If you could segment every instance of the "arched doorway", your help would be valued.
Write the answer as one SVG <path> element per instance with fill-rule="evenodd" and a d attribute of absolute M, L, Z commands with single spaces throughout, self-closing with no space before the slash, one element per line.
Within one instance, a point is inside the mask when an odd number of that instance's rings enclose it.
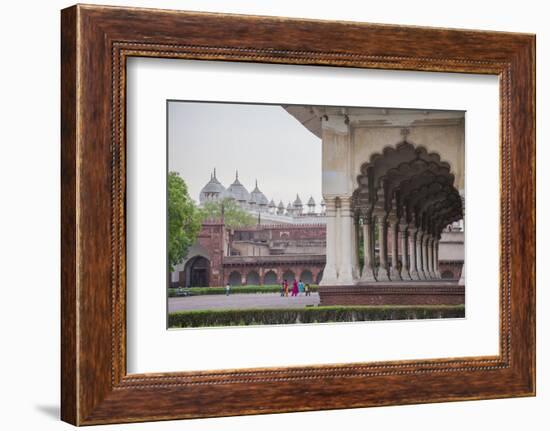
<path fill-rule="evenodd" d="M 283 280 L 287 280 L 287 282 L 291 283 L 296 277 L 294 272 L 290 270 L 288 270 L 283 273 Z"/>
<path fill-rule="evenodd" d="M 242 282 L 242 278 L 240 272 L 236 271 L 234 271 L 230 273 L 228 281 L 231 286 L 241 286 Z"/>
<path fill-rule="evenodd" d="M 275 272 L 271 270 L 267 272 L 264 277 L 264 285 L 276 285 L 277 283 L 277 276 Z"/>
<path fill-rule="evenodd" d="M 246 285 L 260 285 L 260 277 L 257 271 L 251 271 L 247 274 L 246 279 Z"/>
<path fill-rule="evenodd" d="M 189 260 L 189 261 L 186 265 L 186 287 L 209 287 L 209 282 L 210 264 L 209 260 L 202 256 L 197 256 Z"/>
<path fill-rule="evenodd" d="M 300 276 L 300 280 L 301 279 L 303 283 L 310 284 L 313 282 L 313 276 L 311 271 L 307 269 L 306 269 L 304 270 L 303 270 Z"/>

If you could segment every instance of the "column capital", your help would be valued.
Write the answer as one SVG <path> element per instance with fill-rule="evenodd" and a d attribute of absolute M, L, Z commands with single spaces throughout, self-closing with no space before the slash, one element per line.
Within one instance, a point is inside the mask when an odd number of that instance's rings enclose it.
<path fill-rule="evenodd" d="M 378 219 L 382 219 L 385 221 L 387 221 L 388 214 L 385 210 L 377 208 L 375 208 L 372 213 L 372 216 L 377 218 Z"/>
<path fill-rule="evenodd" d="M 407 232 L 408 228 L 409 228 L 408 224 L 404 223 L 400 223 L 398 226 L 399 228 L 399 232 L 403 233 Z"/>
<path fill-rule="evenodd" d="M 347 206 L 351 206 L 352 198 L 351 196 L 338 196 L 338 198 L 342 207 Z"/>
<path fill-rule="evenodd" d="M 388 223 L 392 225 L 396 225 L 399 221 L 399 219 L 395 214 L 391 213 L 387 216 L 387 219 Z"/>
<path fill-rule="evenodd" d="M 341 215 L 345 217 L 351 217 L 354 215 L 352 209 L 352 200 L 351 196 L 342 196 L 339 198 L 340 202 L 340 207 Z"/>
<path fill-rule="evenodd" d="M 335 215 L 336 205 L 336 201 L 337 197 L 335 196 L 323 196 L 323 197 L 325 204 L 325 208 L 326 216 L 329 217 L 334 217 Z"/>
<path fill-rule="evenodd" d="M 323 130 L 329 130 L 335 133 L 340 135 L 349 134 L 350 130 L 349 121 L 349 116 L 342 114 L 326 113 L 321 116 L 321 123 Z"/>
<path fill-rule="evenodd" d="M 365 213 L 361 213 L 360 218 L 361 219 L 363 224 L 366 225 L 371 225 L 373 222 L 372 216 L 371 212 L 367 212 Z"/>
<path fill-rule="evenodd" d="M 325 202 L 325 204 L 326 206 L 331 205 L 335 205 L 335 202 L 338 196 L 331 195 L 325 196 L 327 195 L 323 195 L 323 199 Z"/>

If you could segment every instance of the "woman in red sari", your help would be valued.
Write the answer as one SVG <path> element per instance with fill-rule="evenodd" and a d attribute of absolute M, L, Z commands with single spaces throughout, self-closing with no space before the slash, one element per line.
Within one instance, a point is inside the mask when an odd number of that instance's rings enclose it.
<path fill-rule="evenodd" d="M 298 288 L 298 284 L 296 280 L 297 279 L 294 279 L 293 284 L 292 292 L 291 296 L 297 296 L 298 294 L 299 289 Z"/>

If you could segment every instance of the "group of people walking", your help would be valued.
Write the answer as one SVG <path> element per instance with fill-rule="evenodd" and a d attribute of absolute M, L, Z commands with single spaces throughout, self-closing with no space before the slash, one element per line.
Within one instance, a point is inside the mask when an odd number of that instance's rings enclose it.
<path fill-rule="evenodd" d="M 309 283 L 304 284 L 301 280 L 297 281 L 295 278 L 292 283 L 292 288 L 290 291 L 290 296 L 297 296 L 302 293 L 305 293 L 305 296 L 310 296 L 311 292 Z M 280 294 L 282 298 L 284 296 L 289 297 L 289 285 L 288 280 L 284 279 L 281 285 Z"/>

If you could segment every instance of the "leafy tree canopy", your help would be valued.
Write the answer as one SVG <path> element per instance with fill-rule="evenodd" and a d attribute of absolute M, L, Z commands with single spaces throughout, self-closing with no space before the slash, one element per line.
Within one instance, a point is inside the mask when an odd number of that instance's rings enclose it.
<path fill-rule="evenodd" d="M 175 266 L 185 257 L 189 249 L 195 242 L 200 231 L 203 217 L 202 211 L 200 210 L 189 196 L 187 186 L 183 179 L 175 172 L 169 172 L 168 177 L 168 256 L 169 271 L 173 271 Z"/>
<path fill-rule="evenodd" d="M 230 228 L 237 228 L 241 227 L 252 226 L 256 224 L 256 218 L 252 215 L 244 210 L 232 199 L 225 199 L 221 201 L 206 202 L 203 206 L 202 210 L 204 218 L 209 218 L 220 219 L 222 215 L 222 207 L 223 209 L 225 225 Z"/>

